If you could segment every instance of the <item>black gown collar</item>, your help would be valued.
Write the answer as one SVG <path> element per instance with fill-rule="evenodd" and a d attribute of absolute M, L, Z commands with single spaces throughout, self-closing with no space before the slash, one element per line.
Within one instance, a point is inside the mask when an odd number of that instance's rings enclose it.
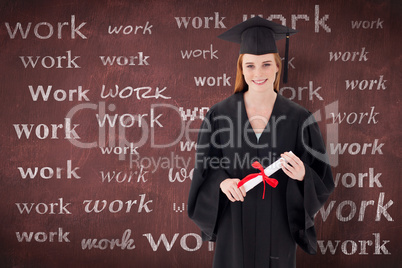
<path fill-rule="evenodd" d="M 270 140 L 271 135 L 268 134 L 272 132 L 273 123 L 280 115 L 279 107 L 282 100 L 282 96 L 278 93 L 275 101 L 271 115 L 260 137 L 258 142 L 254 131 L 249 121 L 248 115 L 245 107 L 244 94 L 247 90 L 244 90 L 239 93 L 239 100 L 241 103 L 241 107 L 242 123 L 243 131 L 245 131 L 244 135 L 246 136 L 251 143 L 256 145 L 267 144 L 268 140 Z"/>

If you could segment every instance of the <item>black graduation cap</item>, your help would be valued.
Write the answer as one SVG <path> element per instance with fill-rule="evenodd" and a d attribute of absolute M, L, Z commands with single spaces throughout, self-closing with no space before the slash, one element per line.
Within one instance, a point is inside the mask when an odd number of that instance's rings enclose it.
<path fill-rule="evenodd" d="M 240 54 L 244 54 L 244 53 L 256 55 L 261 55 L 271 53 L 277 53 L 276 40 L 286 38 L 285 60 L 284 73 L 283 79 L 285 84 L 287 82 L 288 62 L 289 36 L 298 32 L 293 29 L 259 17 L 258 15 L 235 26 L 218 36 L 220 38 L 227 41 L 238 43 L 240 44 Z"/>

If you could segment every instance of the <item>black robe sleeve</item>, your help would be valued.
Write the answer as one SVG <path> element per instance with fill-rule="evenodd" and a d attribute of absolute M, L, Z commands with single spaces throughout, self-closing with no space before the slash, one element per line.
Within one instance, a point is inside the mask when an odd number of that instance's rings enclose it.
<path fill-rule="evenodd" d="M 316 234 L 314 224 L 314 216 L 326 201 L 333 190 L 334 186 L 332 174 L 322 137 L 318 126 L 313 116 L 309 112 L 300 123 L 298 133 L 299 138 L 296 153 L 304 163 L 305 169 L 305 176 L 302 182 L 290 179 L 287 188 L 287 207 L 290 231 L 297 244 L 305 251 L 310 254 L 316 254 L 317 250 Z"/>
<path fill-rule="evenodd" d="M 229 200 L 221 197 L 220 183 L 230 176 L 218 165 L 222 155 L 222 151 L 214 145 L 219 144 L 219 135 L 216 135 L 215 129 L 219 129 L 216 122 L 213 121 L 214 113 L 211 107 L 206 115 L 198 133 L 197 150 L 196 155 L 195 166 L 188 201 L 188 215 L 197 225 L 201 229 L 203 241 L 208 240 L 215 241 L 216 237 L 216 226 L 219 212 Z"/>

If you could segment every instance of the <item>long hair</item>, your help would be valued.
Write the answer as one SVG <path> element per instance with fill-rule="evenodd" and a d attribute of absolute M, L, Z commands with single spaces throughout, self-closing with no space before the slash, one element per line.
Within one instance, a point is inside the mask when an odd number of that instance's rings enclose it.
<path fill-rule="evenodd" d="M 244 54 L 240 54 L 237 63 L 237 71 L 236 76 L 234 93 L 236 93 L 248 88 L 248 86 L 245 81 L 244 79 L 242 67 L 243 57 Z M 279 91 L 279 87 L 280 79 L 281 75 L 282 63 L 281 59 L 278 53 L 274 53 L 275 62 L 276 62 L 278 69 L 278 70 L 274 84 L 274 91 L 277 92 Z"/>

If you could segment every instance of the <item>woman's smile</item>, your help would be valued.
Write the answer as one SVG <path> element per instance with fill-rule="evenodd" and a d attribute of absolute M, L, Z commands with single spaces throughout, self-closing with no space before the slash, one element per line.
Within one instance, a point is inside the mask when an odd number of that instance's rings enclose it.
<path fill-rule="evenodd" d="M 261 85 L 266 84 L 264 83 L 268 81 L 268 79 L 259 79 L 257 80 L 252 80 L 253 83 L 257 85 Z"/>

